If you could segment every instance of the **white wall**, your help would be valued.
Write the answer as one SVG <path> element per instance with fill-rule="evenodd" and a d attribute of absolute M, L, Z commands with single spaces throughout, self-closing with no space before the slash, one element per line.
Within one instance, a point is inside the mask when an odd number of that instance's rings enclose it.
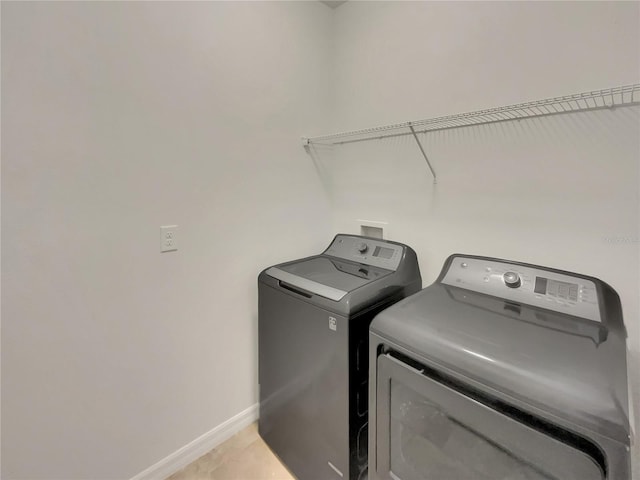
<path fill-rule="evenodd" d="M 317 174 L 297 139 L 303 134 L 328 128 L 331 10 L 317 2 L 2 3 L 2 478 L 124 479 L 133 476 L 257 401 L 257 274 L 261 267 L 321 250 L 329 241 L 329 212 Z M 179 224 L 179 252 L 159 254 L 159 225 Z"/>
<path fill-rule="evenodd" d="M 412 244 L 419 253 L 425 286 L 434 279 L 446 256 L 455 251 L 517 259 L 595 275 L 611 283 L 622 297 L 636 372 L 640 349 L 638 294 L 638 173 L 640 112 L 631 108 L 451 131 L 428 136 L 425 143 L 440 179 L 436 188 L 411 138 L 355 145 L 311 163 L 296 139 L 302 135 L 429 117 L 639 81 L 639 5 L 635 3 L 490 3 L 348 2 L 333 12 L 319 2 L 2 3 L 2 478 L 128 478 L 256 402 L 256 276 L 258 268 L 322 249 L 333 230 L 356 231 L 356 218 L 389 221 L 391 237 Z M 180 251 L 158 254 L 160 225 L 178 223 Z M 323 193 L 326 188 L 331 195 L 333 219 Z"/>
<path fill-rule="evenodd" d="M 550 266 L 595 276 L 609 282 L 621 295 L 631 351 L 630 359 L 636 409 L 640 398 L 640 327 L 638 296 L 640 109 L 636 107 L 445 131 L 428 135 L 423 143 L 439 177 L 436 187 L 412 137 L 355 144 L 334 150 L 318 149 L 316 157 L 333 200 L 335 230 L 359 232 L 358 219 L 387 221 L 391 238 L 411 244 L 418 252 L 425 286 L 434 281 L 447 255 L 457 252 L 493 256 Z M 640 5 L 636 2 L 348 2 L 336 10 L 334 32 L 337 48 L 334 78 L 336 131 L 348 130 L 437 116 L 638 82 L 640 77 Z M 636 443 L 634 464 L 640 479 L 638 447 Z M 640 433 L 640 412 L 636 412 L 636 431 Z"/>

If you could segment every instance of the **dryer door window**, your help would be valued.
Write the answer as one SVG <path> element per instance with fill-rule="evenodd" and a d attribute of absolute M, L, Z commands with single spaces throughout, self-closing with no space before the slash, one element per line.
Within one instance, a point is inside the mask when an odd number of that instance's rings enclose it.
<path fill-rule="evenodd" d="M 605 477 L 599 464 L 586 453 L 515 420 L 426 376 L 420 372 L 392 357 L 383 354 L 378 360 L 376 475 L 371 478 L 380 479 L 425 480 L 458 479 L 491 480 L 545 480 L 549 479 L 578 480 L 601 480 Z"/>

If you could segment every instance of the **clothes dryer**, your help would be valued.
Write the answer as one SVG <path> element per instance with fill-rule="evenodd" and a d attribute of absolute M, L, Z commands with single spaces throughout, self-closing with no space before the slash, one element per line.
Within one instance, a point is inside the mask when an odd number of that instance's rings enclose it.
<path fill-rule="evenodd" d="M 593 277 L 512 261 L 458 254 L 450 256 L 435 284 L 381 312 L 370 326 L 369 478 L 373 480 L 473 479 L 477 480 L 548 479 L 579 480 L 628 480 L 630 476 L 630 450 L 625 333 L 619 297 L 609 285 Z"/>

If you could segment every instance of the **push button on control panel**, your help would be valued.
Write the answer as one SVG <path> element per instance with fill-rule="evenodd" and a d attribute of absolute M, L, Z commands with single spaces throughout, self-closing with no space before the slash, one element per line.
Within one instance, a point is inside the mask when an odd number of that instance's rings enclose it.
<path fill-rule="evenodd" d="M 507 287 L 514 288 L 518 288 L 521 284 L 521 279 L 518 273 L 509 271 L 510 272 L 506 272 L 503 276 L 503 279 Z"/>

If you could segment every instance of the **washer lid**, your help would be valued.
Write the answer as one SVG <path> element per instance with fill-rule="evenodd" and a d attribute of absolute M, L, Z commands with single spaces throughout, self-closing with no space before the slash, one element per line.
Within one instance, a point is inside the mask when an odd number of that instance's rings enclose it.
<path fill-rule="evenodd" d="M 367 284 L 393 273 L 392 271 L 376 267 L 336 259 L 323 256 L 320 256 L 270 268 L 265 272 L 269 275 L 291 285 L 298 287 L 312 293 L 338 302 L 348 293 Z"/>

